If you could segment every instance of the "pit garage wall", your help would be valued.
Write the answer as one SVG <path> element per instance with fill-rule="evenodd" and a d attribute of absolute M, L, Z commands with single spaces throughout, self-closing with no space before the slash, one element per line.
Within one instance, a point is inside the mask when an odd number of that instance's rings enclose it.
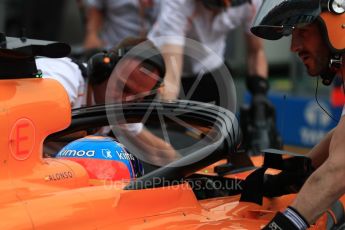
<path fill-rule="evenodd" d="M 329 100 L 320 99 L 319 101 L 321 105 L 335 120 L 335 121 L 318 105 L 314 98 L 297 96 L 288 96 L 270 94 L 270 98 L 273 104 L 275 105 L 277 114 L 277 122 L 278 128 L 284 140 L 284 144 L 305 147 L 311 147 L 317 144 L 325 135 L 329 131 L 336 126 L 342 111 L 342 107 L 332 107 L 328 101 Z"/>
<path fill-rule="evenodd" d="M 283 140 L 284 145 L 287 145 L 306 148 L 310 148 L 317 144 L 325 135 L 329 131 L 336 126 L 337 122 L 340 118 L 342 110 L 342 107 L 332 107 L 328 100 L 324 99 L 318 99 L 321 105 L 336 121 L 329 117 L 316 102 L 315 98 L 306 96 L 297 96 L 289 94 L 270 93 L 269 98 L 275 107 L 276 113 L 276 122 L 277 128 Z M 245 98 L 245 102 L 248 104 L 251 99 L 249 93 L 246 93 Z"/>

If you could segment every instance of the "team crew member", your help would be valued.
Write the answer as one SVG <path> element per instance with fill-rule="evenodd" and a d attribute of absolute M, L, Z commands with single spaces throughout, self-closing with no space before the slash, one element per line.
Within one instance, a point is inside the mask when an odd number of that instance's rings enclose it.
<path fill-rule="evenodd" d="M 155 67 L 152 62 L 133 56 L 123 58 L 117 56 L 117 52 L 114 50 L 107 54 L 115 59 L 110 64 L 105 66 L 109 71 L 104 74 L 100 73 L 96 60 L 105 53 L 97 54 L 89 60 L 89 82 L 86 88 L 82 69 L 74 62 L 68 58 L 53 59 L 49 58 L 39 58 L 36 60 L 37 68 L 41 70 L 43 77 L 52 78 L 58 80 L 65 88 L 68 94 L 73 108 L 77 108 L 83 105 L 104 104 L 106 102 L 106 96 L 111 97 L 108 101 L 120 103 L 126 101 L 139 101 L 149 94 L 146 92 L 154 93 L 154 87 L 159 86 L 157 76 L 164 76 L 164 68 L 160 67 Z M 134 145 L 139 145 L 143 152 L 151 153 L 145 160 L 154 165 L 163 165 L 169 163 L 177 157 L 177 153 L 170 144 L 157 137 L 144 127 L 142 123 L 134 123 L 130 124 L 126 124 L 120 127 L 125 133 L 128 138 L 132 138 Z M 117 51 L 127 46 L 126 41 L 116 49 Z M 121 60 L 113 71 L 114 65 L 121 58 Z"/>
<path fill-rule="evenodd" d="M 263 118 L 259 118 L 251 116 L 247 124 L 253 126 L 243 128 L 252 132 L 244 132 L 245 140 L 254 140 L 245 144 L 247 149 L 251 149 L 255 152 L 259 149 L 273 147 L 266 137 L 271 135 L 275 138 L 278 134 L 268 134 L 256 124 L 261 123 L 269 125 L 267 121 L 273 113 L 268 112 L 267 107 L 274 109 L 270 104 L 266 96 L 269 87 L 267 79 L 268 73 L 268 66 L 262 40 L 250 33 L 250 28 L 257 11 L 263 0 L 241 1 L 215 0 L 162 0 L 161 10 L 157 20 L 149 34 L 148 37 L 161 51 L 166 64 L 166 73 L 164 81 L 164 89 L 160 95 L 162 99 L 171 100 L 178 98 L 179 94 L 183 99 L 186 94 L 186 99 L 214 103 L 231 110 L 237 109 L 229 99 L 232 93 L 227 90 L 231 81 L 230 76 L 225 74 L 228 70 L 224 64 L 224 53 L 228 32 L 237 27 L 243 27 L 245 40 L 247 47 L 247 86 L 253 96 L 252 105 L 257 112 L 254 114 L 264 114 Z M 195 47 L 195 43 L 191 42 L 185 38 L 191 39 L 202 45 Z M 275 130 L 275 123 L 272 128 L 268 128 L 264 124 L 266 130 Z M 256 121 L 262 119 L 265 121 Z"/>
<path fill-rule="evenodd" d="M 53 58 L 41 57 L 36 59 L 36 63 L 37 69 L 41 70 L 42 74 L 42 77 L 54 79 L 60 82 L 64 87 L 68 94 L 72 108 L 78 108 L 86 105 L 86 95 L 85 78 L 80 67 L 74 62 L 70 58 L 64 57 L 66 58 Z M 84 67 L 86 69 L 86 63 Z"/>
<path fill-rule="evenodd" d="M 340 76 L 344 83 L 345 73 L 345 65 L 344 61 L 345 55 L 345 5 L 344 1 L 332 0 L 278 0 L 274 1 L 266 1 L 261 8 L 258 14 L 252 30 L 254 34 L 262 38 L 273 40 L 281 38 L 283 36 L 292 34 L 291 51 L 296 53 L 300 58 L 308 70 L 309 75 L 314 76 L 320 75 L 324 84 L 329 85 L 335 75 Z M 306 229 L 312 224 L 334 203 L 345 193 L 345 144 L 344 140 L 345 132 L 345 110 L 343 110 L 343 114 L 337 126 L 324 137 L 307 155 L 312 159 L 312 163 L 316 170 L 311 175 L 298 193 L 296 198 L 286 210 L 278 213 L 273 219 L 264 229 Z"/>
<path fill-rule="evenodd" d="M 160 5 L 159 0 L 85 0 L 86 11 L 86 33 L 84 42 L 84 46 L 86 49 L 99 48 L 106 48 L 108 49 L 119 43 L 127 37 L 146 37 L 147 32 L 149 31 L 158 14 Z"/>
<path fill-rule="evenodd" d="M 210 73 L 223 65 L 223 60 L 226 37 L 229 31 L 239 26 L 244 26 L 245 37 L 248 47 L 248 73 L 251 75 L 261 76 L 264 80 L 267 76 L 267 64 L 261 40 L 251 34 L 249 30 L 257 8 L 261 5 L 261 0 L 253 0 L 251 4 L 244 0 L 242 5 L 230 7 L 225 3 L 230 1 L 179 0 L 171 1 L 162 1 L 161 11 L 158 19 L 147 37 L 156 44 L 161 50 L 166 63 L 165 89 L 162 98 L 167 99 L 177 99 L 179 92 L 181 75 L 197 75 L 201 73 L 205 70 L 205 65 L 207 65 L 207 69 Z M 193 59 L 187 60 L 188 57 L 183 57 L 184 47 L 187 38 L 192 39 L 202 44 L 201 50 L 198 51 L 198 60 Z M 162 36 L 170 36 L 165 39 L 158 39 Z"/>

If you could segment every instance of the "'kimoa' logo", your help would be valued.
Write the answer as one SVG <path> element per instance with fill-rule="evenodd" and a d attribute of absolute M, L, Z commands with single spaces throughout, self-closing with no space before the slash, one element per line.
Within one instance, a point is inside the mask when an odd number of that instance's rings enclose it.
<path fill-rule="evenodd" d="M 119 152 L 116 150 L 117 156 L 118 154 L 119 159 L 124 160 L 135 160 L 135 158 L 129 153 L 123 151 Z"/>
<path fill-rule="evenodd" d="M 64 150 L 58 154 L 58 157 L 85 157 L 83 156 L 90 157 L 94 157 L 95 155 L 95 150 L 88 150 L 86 151 L 82 150 L 76 151 L 78 150 Z"/>

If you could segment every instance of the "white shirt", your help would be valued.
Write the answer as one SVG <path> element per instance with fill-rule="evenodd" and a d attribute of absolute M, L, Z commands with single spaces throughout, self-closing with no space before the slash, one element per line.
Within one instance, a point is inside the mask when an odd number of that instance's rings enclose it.
<path fill-rule="evenodd" d="M 48 78 L 57 80 L 61 84 L 62 84 L 66 91 L 70 100 L 71 106 L 73 108 L 78 108 L 86 105 L 87 89 L 85 86 L 85 81 L 79 68 L 70 58 L 50 58 L 43 57 L 36 59 L 36 63 L 37 69 L 42 70 L 42 78 Z M 139 134 L 143 129 L 143 123 L 132 123 L 130 124 L 124 124 L 118 127 L 125 129 L 133 135 Z M 106 133 L 110 132 L 108 129 Z"/>
<path fill-rule="evenodd" d="M 156 19 L 158 14 L 160 5 L 158 0 L 153 0 L 152 7 L 143 9 L 142 8 L 144 15 L 139 14 L 141 9 L 139 2 L 141 0 L 84 0 L 86 7 L 94 7 L 102 11 L 103 15 L 103 26 L 100 34 L 101 38 L 106 44 L 106 48 L 110 48 L 116 45 L 120 42 L 127 37 L 138 37 L 143 35 L 142 32 L 146 33 L 150 30 L 152 25 Z"/>
<path fill-rule="evenodd" d="M 61 83 L 67 92 L 69 97 L 72 108 L 78 108 L 84 105 L 86 101 L 86 94 L 85 81 L 79 68 L 77 64 L 76 64 L 69 58 L 50 58 L 43 57 L 36 59 L 36 63 L 37 69 L 42 70 L 42 77 L 45 78 L 55 79 Z"/>
<path fill-rule="evenodd" d="M 226 36 L 229 31 L 239 26 L 244 26 L 245 32 L 250 33 L 250 28 L 257 10 L 261 4 L 263 0 L 252 0 L 252 5 L 248 3 L 235 7 L 229 7 L 224 11 L 214 16 L 212 12 L 207 9 L 199 2 L 195 0 L 161 0 L 161 10 L 158 19 L 147 37 L 158 47 L 168 44 L 177 45 L 185 45 L 185 54 L 187 51 L 188 45 L 185 38 L 189 38 L 201 43 L 202 47 L 197 58 L 193 58 L 187 62 L 192 64 L 192 69 L 187 74 L 196 74 L 203 69 L 203 65 L 207 65 L 209 71 L 218 67 L 223 63 L 223 59 L 225 47 Z M 164 39 L 160 39 L 163 35 Z"/>

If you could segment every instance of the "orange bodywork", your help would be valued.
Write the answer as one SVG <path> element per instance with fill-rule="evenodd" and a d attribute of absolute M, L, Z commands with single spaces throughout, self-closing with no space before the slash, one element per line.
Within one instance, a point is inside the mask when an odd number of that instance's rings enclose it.
<path fill-rule="evenodd" d="M 79 164 L 67 160 L 43 158 L 42 147 L 44 139 L 51 133 L 64 129 L 69 125 L 71 115 L 68 97 L 61 86 L 56 81 L 48 79 L 23 79 L 21 80 L 1 80 L 0 87 L 0 125 L 2 133 L 0 144 L 0 188 L 1 192 L 0 201 L 0 229 L 97 229 L 101 230 L 112 229 L 222 229 L 259 229 L 271 219 L 276 211 L 284 208 L 292 201 L 293 195 L 272 199 L 265 199 L 262 206 L 251 203 L 239 202 L 239 196 L 234 196 L 201 200 L 197 200 L 192 190 L 187 183 L 168 187 L 139 190 L 122 190 L 127 183 L 123 181 L 119 182 L 95 181 L 90 180 L 85 170 Z M 313 228 L 318 229 L 325 229 L 327 216 L 323 216 Z M 244 179 L 249 172 L 231 176 Z M 204 173 L 213 173 L 211 169 Z"/>

